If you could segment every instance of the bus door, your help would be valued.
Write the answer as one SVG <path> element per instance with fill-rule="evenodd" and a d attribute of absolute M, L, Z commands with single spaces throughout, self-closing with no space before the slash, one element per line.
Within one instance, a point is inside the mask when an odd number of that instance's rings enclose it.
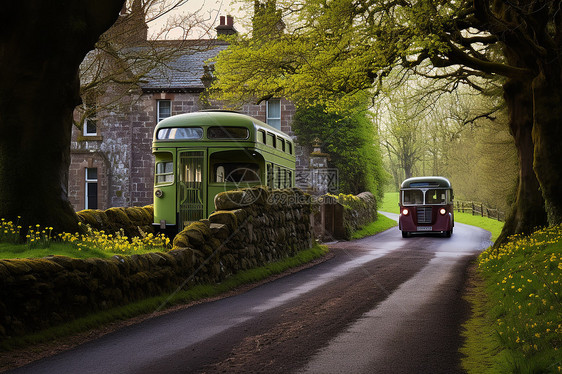
<path fill-rule="evenodd" d="M 207 196 L 206 189 L 206 178 L 205 173 L 206 167 L 205 163 L 206 157 L 206 151 L 185 151 L 181 150 L 178 155 L 178 211 L 179 215 L 178 226 L 178 232 L 194 221 L 207 218 L 206 211 Z"/>

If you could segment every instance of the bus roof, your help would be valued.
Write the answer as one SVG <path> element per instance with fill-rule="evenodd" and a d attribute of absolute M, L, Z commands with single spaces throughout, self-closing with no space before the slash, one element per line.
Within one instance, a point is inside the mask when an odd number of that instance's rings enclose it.
<path fill-rule="evenodd" d="M 283 132 L 269 125 L 250 116 L 236 112 L 221 110 L 209 110 L 175 115 L 164 119 L 158 123 L 155 129 L 155 134 L 162 128 L 181 127 L 204 126 L 241 127 L 254 128 L 259 127 L 290 140 L 289 136 Z"/>
<path fill-rule="evenodd" d="M 430 176 L 426 177 L 417 177 L 409 178 L 403 181 L 400 188 L 422 188 L 424 187 L 451 188 L 451 183 L 447 178 L 436 176 Z"/>

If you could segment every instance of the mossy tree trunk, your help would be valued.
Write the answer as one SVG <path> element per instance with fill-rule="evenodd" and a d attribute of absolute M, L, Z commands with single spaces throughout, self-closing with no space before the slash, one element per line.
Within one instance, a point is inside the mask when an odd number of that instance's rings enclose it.
<path fill-rule="evenodd" d="M 533 94 L 534 122 L 532 135 L 534 146 L 534 169 L 544 198 L 548 221 L 549 225 L 557 225 L 562 223 L 562 94 L 562 68 L 558 60 L 551 60 L 552 62 L 543 64 L 540 73 L 533 81 Z"/>
<path fill-rule="evenodd" d="M 509 125 L 518 152 L 519 174 L 515 201 L 507 218 L 501 234 L 495 244 L 502 244 L 510 235 L 531 232 L 535 227 L 544 226 L 547 222 L 543 198 L 533 165 L 534 155 L 534 147 L 532 135 L 533 125 L 533 100 L 530 82 L 511 79 L 504 86 L 504 94 L 510 118 Z"/>
<path fill-rule="evenodd" d="M 555 3 L 530 2 L 520 4 L 527 10 L 522 12 L 520 8 L 506 2 L 496 1 L 495 15 L 504 23 L 495 23 L 496 35 L 503 43 L 502 50 L 509 65 L 517 69 L 521 69 L 521 73 L 512 73 L 503 88 L 510 119 L 510 128 L 518 150 L 520 171 L 516 201 L 496 244 L 505 241 L 509 235 L 520 233 L 528 233 L 542 226 L 562 223 L 562 148 L 560 144 L 562 137 L 562 66 L 560 62 L 560 47 L 562 32 L 562 18 L 558 17 Z M 520 25 L 526 25 L 520 30 L 501 26 L 516 22 Z"/>
<path fill-rule="evenodd" d="M 70 160 L 70 143 L 73 109 L 80 103 L 78 70 L 81 61 L 94 46 L 100 35 L 114 23 L 125 0 L 65 0 L 50 2 L 39 0 L 23 0 L 18 2 L 12 1 L 4 5 L 0 21 L 0 217 L 15 221 L 21 216 L 20 223 L 52 226 L 59 231 L 76 231 L 77 219 L 67 197 L 68 171 Z"/>

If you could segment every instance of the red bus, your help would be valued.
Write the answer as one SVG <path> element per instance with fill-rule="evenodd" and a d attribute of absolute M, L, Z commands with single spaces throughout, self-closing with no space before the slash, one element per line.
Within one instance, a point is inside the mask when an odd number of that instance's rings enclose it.
<path fill-rule="evenodd" d="M 402 182 L 400 190 L 400 205 L 399 228 L 404 238 L 408 237 L 412 233 L 440 233 L 447 237 L 452 236 L 454 224 L 453 193 L 450 181 L 443 177 L 431 176 L 433 177 L 422 177 L 408 178 Z"/>

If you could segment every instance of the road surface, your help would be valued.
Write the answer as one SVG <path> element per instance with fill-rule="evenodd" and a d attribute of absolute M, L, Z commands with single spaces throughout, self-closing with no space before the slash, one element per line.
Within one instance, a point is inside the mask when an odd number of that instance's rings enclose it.
<path fill-rule="evenodd" d="M 318 265 L 262 285 L 242 294 L 194 306 L 147 320 L 86 343 L 73 349 L 14 370 L 13 373 L 216 373 L 220 372 L 309 373 L 460 373 L 458 348 L 462 341 L 459 335 L 459 325 L 466 316 L 467 306 L 460 296 L 467 266 L 478 252 L 490 245 L 488 231 L 456 223 L 454 235 L 450 238 L 425 235 L 403 239 L 398 229 L 394 228 L 375 236 L 353 241 L 330 244 L 335 257 Z"/>

